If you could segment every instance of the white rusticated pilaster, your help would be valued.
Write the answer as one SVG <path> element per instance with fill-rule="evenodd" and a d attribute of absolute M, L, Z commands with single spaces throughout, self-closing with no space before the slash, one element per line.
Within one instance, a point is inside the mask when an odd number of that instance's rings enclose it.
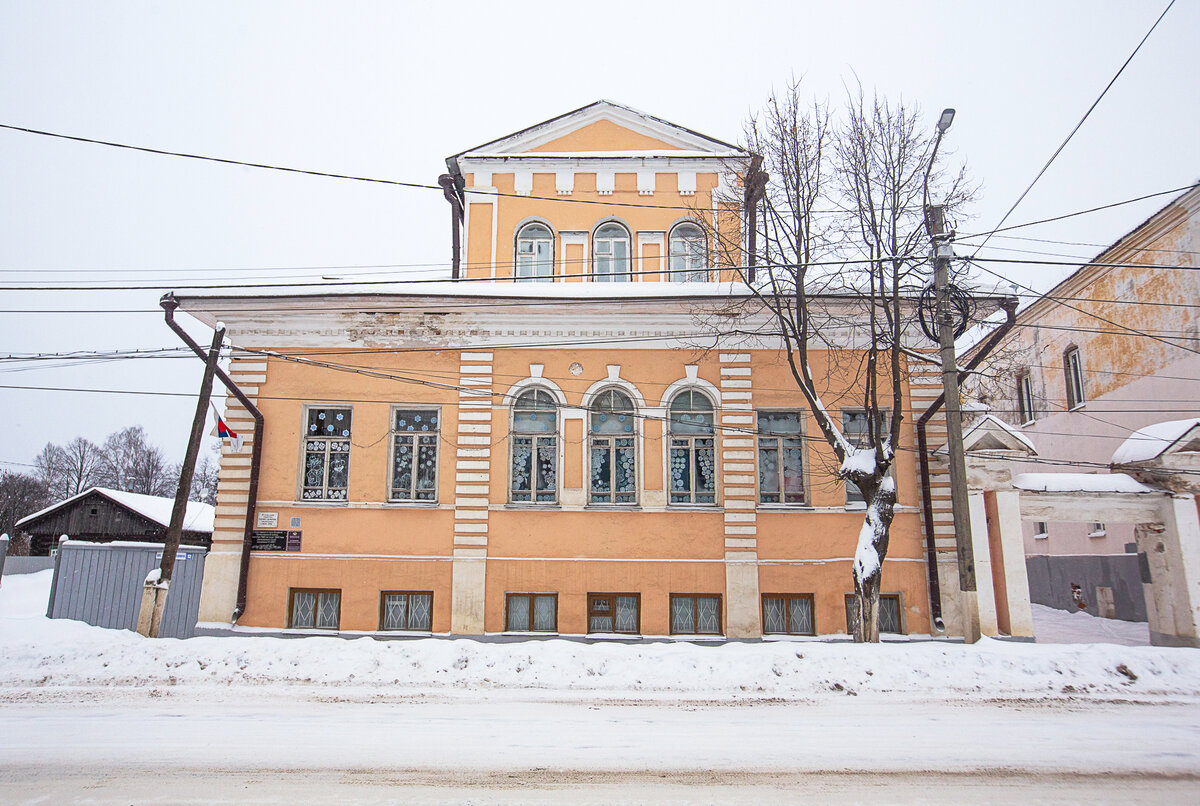
<path fill-rule="evenodd" d="M 984 492 L 976 490 L 969 493 L 969 508 L 971 524 L 971 533 L 974 556 L 980 632 L 983 636 L 995 637 L 999 635 L 995 593 L 993 581 L 992 567 Z"/>
<path fill-rule="evenodd" d="M 1145 554 L 1151 580 L 1148 590 L 1148 610 L 1151 645 L 1200 647 L 1200 526 L 1195 497 L 1189 494 L 1169 496 L 1162 504 L 1162 524 L 1140 525 L 1135 531 L 1139 554 Z"/>
<path fill-rule="evenodd" d="M 486 583 L 486 560 L 488 540 L 488 498 L 491 464 L 491 409 L 493 401 L 493 356 L 491 352 L 464 352 L 460 354 L 459 413 L 456 440 L 456 492 L 454 503 L 451 631 L 456 634 L 477 635 L 484 633 L 484 606 Z"/>
<path fill-rule="evenodd" d="M 755 452 L 751 357 L 749 353 L 720 353 L 720 389 L 722 397 L 719 438 L 723 500 L 726 570 L 726 635 L 731 638 L 761 637 L 762 632 L 758 573 L 756 495 L 753 472 Z"/>
<path fill-rule="evenodd" d="M 1015 491 L 999 491 L 995 493 L 997 524 L 1002 553 L 1010 632 L 1011 636 L 1034 637 L 1033 623 L 1020 514 L 1020 493 Z"/>
<path fill-rule="evenodd" d="M 230 623 L 236 603 L 247 509 L 252 444 L 258 439 L 252 416 L 233 395 L 227 393 L 223 418 L 244 440 L 241 453 L 230 453 L 228 444 L 222 444 L 218 475 L 218 496 L 215 513 L 213 542 L 205 562 L 205 572 L 202 584 L 198 622 Z M 262 356 L 234 350 L 228 376 L 255 405 L 261 389 L 267 382 L 268 363 Z"/>

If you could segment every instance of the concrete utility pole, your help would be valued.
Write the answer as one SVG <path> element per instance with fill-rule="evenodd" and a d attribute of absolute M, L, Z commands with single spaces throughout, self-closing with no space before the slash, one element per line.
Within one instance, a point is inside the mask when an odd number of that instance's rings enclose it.
<path fill-rule="evenodd" d="M 950 261 L 954 256 L 952 244 L 945 231 L 944 206 L 929 204 L 929 181 L 940 142 L 955 117 L 955 109 L 946 108 L 937 122 L 937 134 L 924 178 L 926 226 L 932 242 L 937 328 L 940 347 L 947 430 L 947 447 L 951 484 L 951 499 L 958 563 L 964 641 L 974 643 L 980 639 L 979 612 L 964 452 L 962 443 L 961 402 L 954 342 L 956 325 L 949 280 Z"/>
<path fill-rule="evenodd" d="M 197 458 L 203 434 L 214 376 L 225 332 L 224 324 L 218 321 L 208 354 L 194 418 L 168 528 L 165 537 L 165 543 L 157 580 L 152 574 L 145 584 L 138 623 L 138 632 L 149 637 L 159 637 L 168 591 L 179 546 Z"/>

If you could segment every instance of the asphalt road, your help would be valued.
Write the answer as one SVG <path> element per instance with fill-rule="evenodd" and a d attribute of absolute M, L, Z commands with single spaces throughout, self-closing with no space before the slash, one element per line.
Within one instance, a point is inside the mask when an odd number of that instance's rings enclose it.
<path fill-rule="evenodd" d="M 0 801 L 7 803 L 732 803 L 845 802 L 1200 803 L 1200 704 L 1056 703 L 931 703 L 860 697 L 816 703 L 705 704 L 701 703 L 531 702 L 514 698 L 332 702 L 299 697 L 212 699 L 211 695 L 174 690 L 108 699 L 98 696 L 0 704 Z"/>

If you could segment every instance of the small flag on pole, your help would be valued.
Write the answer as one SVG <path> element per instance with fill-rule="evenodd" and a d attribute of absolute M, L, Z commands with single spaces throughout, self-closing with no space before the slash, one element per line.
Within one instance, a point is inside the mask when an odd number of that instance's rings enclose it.
<path fill-rule="evenodd" d="M 240 436 L 231 429 L 227 425 L 216 411 L 214 406 L 214 413 L 217 418 L 217 435 L 221 440 L 230 439 L 230 453 L 240 453 L 245 438 Z"/>

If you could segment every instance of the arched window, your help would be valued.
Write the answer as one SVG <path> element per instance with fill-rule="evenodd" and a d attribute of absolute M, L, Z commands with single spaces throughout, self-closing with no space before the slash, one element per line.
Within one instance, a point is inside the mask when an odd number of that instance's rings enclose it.
<path fill-rule="evenodd" d="M 552 503 L 557 501 L 557 461 L 558 405 L 553 396 L 543 389 L 534 388 L 521 393 L 514 402 L 512 408 L 510 482 L 510 497 L 513 502 L 533 502 Z"/>
<path fill-rule="evenodd" d="M 609 222 L 599 227 L 593 237 L 593 280 L 598 281 L 629 281 L 631 277 L 631 260 L 630 237 L 628 231 L 620 224 Z"/>
<path fill-rule="evenodd" d="M 554 271 L 554 235 L 547 225 L 539 223 L 529 223 L 520 229 L 517 236 L 516 247 L 515 276 L 523 279 L 551 281 Z"/>
<path fill-rule="evenodd" d="M 693 223 L 685 222 L 679 224 L 672 229 L 669 240 L 670 280 L 674 282 L 706 282 L 708 278 L 705 237 L 700 227 Z"/>
<path fill-rule="evenodd" d="M 636 430 L 633 404 L 626 394 L 616 389 L 607 389 L 596 395 L 590 407 L 589 439 L 590 443 L 590 487 L 589 502 L 595 504 L 636 504 Z"/>
<path fill-rule="evenodd" d="M 670 503 L 715 504 L 715 475 L 714 411 L 711 401 L 699 391 L 689 389 L 680 392 L 672 399 L 669 408 L 669 444 Z"/>

